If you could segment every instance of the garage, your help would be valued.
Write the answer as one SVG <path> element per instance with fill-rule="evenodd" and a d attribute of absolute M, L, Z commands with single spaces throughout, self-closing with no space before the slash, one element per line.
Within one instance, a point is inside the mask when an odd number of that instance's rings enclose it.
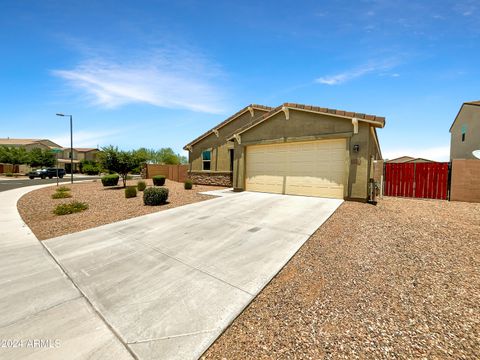
<path fill-rule="evenodd" d="M 347 149 L 346 144 L 346 139 L 333 139 L 329 140 L 284 143 L 263 145 L 251 145 L 246 147 L 246 170 L 245 185 L 247 191 L 267 192 L 280 194 L 314 196 L 343 199 L 346 180 L 346 171 L 347 167 L 346 158 Z"/>

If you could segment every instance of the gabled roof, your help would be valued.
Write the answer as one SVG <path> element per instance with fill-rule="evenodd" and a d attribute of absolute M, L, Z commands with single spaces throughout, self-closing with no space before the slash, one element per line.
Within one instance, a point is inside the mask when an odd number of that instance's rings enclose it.
<path fill-rule="evenodd" d="M 33 144 L 37 144 L 39 143 L 51 148 L 52 146 L 48 143 L 54 144 L 56 148 L 57 147 L 61 147 L 61 146 L 47 139 L 27 139 L 21 138 L 23 139 L 13 138 L 0 138 L 0 145 L 4 145 L 8 146 L 15 145 L 23 146 Z"/>
<path fill-rule="evenodd" d="M 267 113 L 254 119 L 249 123 L 239 129 L 235 133 L 235 135 L 239 135 L 244 132 L 268 119 L 274 115 L 285 109 L 292 109 L 296 110 L 316 113 L 323 114 L 345 118 L 357 118 L 359 121 L 374 122 L 378 123 L 379 127 L 384 127 L 385 123 L 385 117 L 379 117 L 379 116 L 334 109 L 302 104 L 292 103 L 285 103 L 279 106 L 278 106 Z M 233 135 L 230 139 L 234 138 Z"/>
<path fill-rule="evenodd" d="M 415 159 L 414 157 L 408 156 L 403 156 L 396 158 L 385 161 L 388 163 L 404 163 Z"/>
<path fill-rule="evenodd" d="M 100 149 L 94 148 L 80 148 L 74 147 L 73 149 L 78 152 L 84 152 L 97 151 Z M 68 150 L 71 148 L 69 147 L 63 147 L 63 150 Z"/>
<path fill-rule="evenodd" d="M 193 145 L 209 135 L 215 131 L 226 125 L 237 118 L 238 117 L 251 109 L 265 111 L 269 111 L 272 109 L 271 107 L 257 104 L 250 104 L 240 110 L 217 125 L 213 128 L 207 131 L 189 143 L 185 145 L 183 149 L 186 150 L 187 148 L 188 147 Z"/>
<path fill-rule="evenodd" d="M 480 100 L 478 101 L 476 101 L 464 102 L 460 108 L 460 109 L 457 114 L 449 130 L 450 133 L 454 125 L 459 115 L 462 110 L 464 105 L 480 106 Z"/>
<path fill-rule="evenodd" d="M 429 162 L 435 162 L 435 161 L 423 158 L 416 158 L 408 156 L 403 156 L 401 157 L 396 158 L 389 160 L 387 160 L 386 163 L 395 163 L 399 164 L 406 163 L 410 163 Z"/>

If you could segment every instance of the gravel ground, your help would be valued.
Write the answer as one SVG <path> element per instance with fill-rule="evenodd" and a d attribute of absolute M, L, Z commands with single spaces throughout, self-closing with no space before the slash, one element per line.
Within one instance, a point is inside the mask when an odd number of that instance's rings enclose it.
<path fill-rule="evenodd" d="M 346 201 L 337 211 L 306 243 L 294 257 L 204 355 L 204 359 L 312 359 L 327 358 L 394 359 L 423 358 L 480 359 L 480 204 L 393 198 L 385 198 L 376 206 Z"/>
<path fill-rule="evenodd" d="M 123 188 L 104 188 L 100 181 L 74 184 L 61 184 L 71 189 L 72 198 L 64 199 L 52 199 L 51 195 L 55 192 L 56 186 L 49 187 L 33 191 L 25 195 L 18 201 L 17 206 L 23 219 L 39 240 L 43 240 L 66 234 L 76 232 L 106 224 L 139 216 L 213 198 L 211 196 L 198 194 L 198 192 L 223 189 L 222 187 L 195 185 L 192 190 L 185 190 L 182 183 L 167 180 L 165 185 L 169 190 L 168 204 L 159 206 L 144 206 L 143 201 L 143 192 L 138 192 L 135 198 L 126 199 Z M 80 213 L 61 216 L 57 216 L 52 213 L 55 206 L 62 203 L 67 203 L 74 200 L 85 202 L 89 205 L 89 209 Z M 136 185 L 137 181 L 128 181 L 127 185 Z M 151 180 L 147 180 L 147 185 L 152 185 Z"/>

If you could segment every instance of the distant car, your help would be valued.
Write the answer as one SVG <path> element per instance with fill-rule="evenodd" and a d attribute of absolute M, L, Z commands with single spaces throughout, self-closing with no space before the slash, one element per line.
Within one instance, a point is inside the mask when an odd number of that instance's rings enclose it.
<path fill-rule="evenodd" d="M 63 178 L 65 174 L 65 169 L 59 168 L 49 168 L 45 169 L 39 169 L 32 171 L 28 173 L 28 177 L 31 179 L 38 177 L 42 179 L 44 179 L 47 177 L 50 179 L 54 178 L 52 177 L 57 177 L 57 170 L 58 172 L 58 176 L 59 178 Z"/>

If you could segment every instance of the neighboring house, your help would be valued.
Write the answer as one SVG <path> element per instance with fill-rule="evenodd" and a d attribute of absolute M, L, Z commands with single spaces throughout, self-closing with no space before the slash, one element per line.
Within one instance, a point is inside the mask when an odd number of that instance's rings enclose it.
<path fill-rule="evenodd" d="M 48 139 L 22 139 L 0 138 L 0 146 L 18 147 L 22 147 L 29 151 L 35 148 L 39 148 L 49 150 L 60 149 L 63 151 L 58 154 L 58 164 L 60 168 L 65 168 L 70 173 L 70 148 L 66 148 Z M 79 165 L 82 160 L 96 161 L 99 150 L 96 148 L 73 148 L 73 158 L 74 172 L 79 171 Z"/>
<path fill-rule="evenodd" d="M 74 172 L 78 172 L 79 170 L 80 163 L 85 160 L 90 161 L 97 161 L 97 155 L 100 149 L 94 148 L 73 148 L 73 160 Z M 70 172 L 70 162 L 71 164 L 70 155 L 71 149 L 68 147 L 63 148 L 63 153 L 61 153 L 62 156 L 58 158 L 59 167 L 65 168 L 67 172 Z"/>
<path fill-rule="evenodd" d="M 450 155 L 450 159 L 477 159 L 473 156 L 472 151 L 480 149 L 480 101 L 475 101 L 471 102 L 467 102 L 463 103 L 450 129 L 451 136 Z"/>
<path fill-rule="evenodd" d="M 0 146 L 17 147 L 22 147 L 29 151 L 34 148 L 49 149 L 57 148 L 61 148 L 63 147 L 47 139 L 24 139 L 4 138 L 0 138 Z"/>
<path fill-rule="evenodd" d="M 227 139 L 232 143 L 223 145 L 229 149 L 233 158 L 233 188 L 238 191 L 244 190 L 285 194 L 315 196 L 346 199 L 369 200 L 369 182 L 373 175 L 374 160 L 382 159 L 376 128 L 383 128 L 385 124 L 384 117 L 291 103 L 286 103 L 258 116 L 251 116 L 248 123 L 240 127 L 230 129 L 231 134 Z M 198 151 L 192 143 L 185 147 L 190 153 L 190 160 L 193 176 L 198 170 Z M 212 145 L 210 153 L 215 154 L 217 149 Z M 200 159 L 208 162 L 208 155 Z"/>
<path fill-rule="evenodd" d="M 435 161 L 427 159 L 421 158 L 415 158 L 408 156 L 403 156 L 401 157 L 385 161 L 387 163 L 428 163 L 433 162 Z"/>
<path fill-rule="evenodd" d="M 189 151 L 189 176 L 196 184 L 203 184 L 232 186 L 233 160 L 234 160 L 233 153 L 234 143 L 227 140 L 236 130 L 252 121 L 252 119 L 256 118 L 270 111 L 273 108 L 262 105 L 252 104 L 245 107 L 216 126 L 198 137 L 183 148 Z"/>

